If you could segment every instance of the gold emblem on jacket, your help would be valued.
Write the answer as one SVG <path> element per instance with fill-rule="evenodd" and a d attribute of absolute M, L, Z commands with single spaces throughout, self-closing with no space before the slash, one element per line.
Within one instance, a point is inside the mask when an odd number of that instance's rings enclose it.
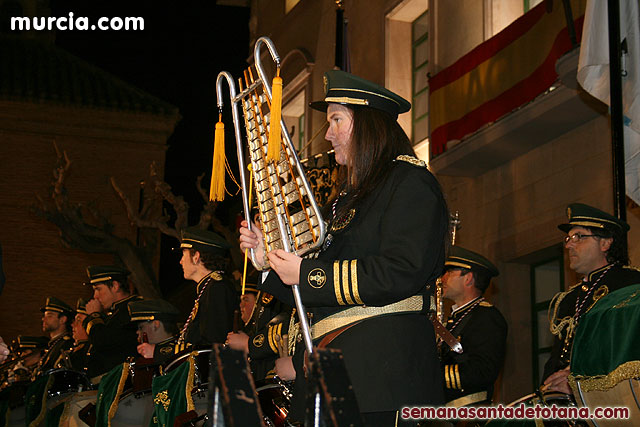
<path fill-rule="evenodd" d="M 308 275 L 308 282 L 311 287 L 318 289 L 322 288 L 326 282 L 326 273 L 320 268 L 314 268 Z"/>
<path fill-rule="evenodd" d="M 264 334 L 260 334 L 253 338 L 253 343 L 255 347 L 260 347 L 264 344 L 265 340 L 265 338 Z"/>

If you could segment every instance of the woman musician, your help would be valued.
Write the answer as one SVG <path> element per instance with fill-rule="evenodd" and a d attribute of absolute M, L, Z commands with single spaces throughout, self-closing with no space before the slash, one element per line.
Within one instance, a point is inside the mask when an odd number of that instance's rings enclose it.
<path fill-rule="evenodd" d="M 342 71 L 330 71 L 325 74 L 326 99 L 311 104 L 312 108 L 326 112 L 329 126 L 325 136 L 333 146 L 337 163 L 346 168 L 337 197 L 328 204 L 329 227 L 324 246 L 315 258 L 304 259 L 279 249 L 266 254 L 273 270 L 261 286 L 264 290 L 293 305 L 290 285 L 299 284 L 303 302 L 313 315 L 312 336 L 315 346 L 341 349 L 365 425 L 395 425 L 400 407 L 411 405 L 437 405 L 443 403 L 441 376 L 432 325 L 425 314 L 429 299 L 426 283 L 433 283 L 442 272 L 448 223 L 448 214 L 439 183 L 422 162 L 416 159 L 409 139 L 396 120 L 399 113 L 410 111 L 410 103 L 393 92 L 366 80 Z M 255 226 L 251 232 L 245 222 L 241 228 L 240 249 L 253 248 L 258 256 L 264 253 L 262 237 Z M 344 324 L 345 312 L 352 321 Z M 298 379 L 303 374 L 297 369 Z"/>

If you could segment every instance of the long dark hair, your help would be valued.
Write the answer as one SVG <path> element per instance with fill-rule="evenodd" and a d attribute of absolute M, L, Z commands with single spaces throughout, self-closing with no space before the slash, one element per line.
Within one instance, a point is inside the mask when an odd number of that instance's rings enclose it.
<path fill-rule="evenodd" d="M 337 216 L 344 214 L 372 193 L 389 174 L 392 161 L 399 155 L 415 155 L 410 140 L 395 118 L 385 112 L 370 107 L 358 106 L 349 106 L 353 113 L 353 124 L 347 166 L 343 167 L 339 177 L 338 188 L 347 192 L 346 200 L 338 209 Z"/>

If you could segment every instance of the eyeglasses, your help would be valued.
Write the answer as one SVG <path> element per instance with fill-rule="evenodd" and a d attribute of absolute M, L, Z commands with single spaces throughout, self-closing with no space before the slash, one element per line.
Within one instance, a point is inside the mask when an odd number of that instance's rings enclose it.
<path fill-rule="evenodd" d="M 601 236 L 593 234 L 586 234 L 574 233 L 576 234 L 566 236 L 564 240 L 565 244 L 565 245 L 571 242 L 576 243 L 580 242 L 583 238 L 589 237 L 593 237 L 600 238 Z"/>

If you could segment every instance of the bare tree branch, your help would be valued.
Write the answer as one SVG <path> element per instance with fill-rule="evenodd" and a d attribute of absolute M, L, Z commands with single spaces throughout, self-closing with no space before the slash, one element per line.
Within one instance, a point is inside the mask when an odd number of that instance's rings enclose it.
<path fill-rule="evenodd" d="M 57 157 L 56 165 L 53 171 L 53 181 L 50 189 L 51 193 L 50 202 L 36 194 L 38 205 L 31 208 L 35 213 L 57 226 L 60 231 L 60 237 L 63 245 L 79 249 L 88 253 L 108 253 L 118 256 L 132 274 L 132 279 L 142 296 L 159 298 L 160 294 L 156 278 L 150 263 L 144 256 L 143 251 L 136 247 L 130 240 L 116 236 L 112 233 L 113 226 L 107 217 L 93 204 L 82 205 L 69 203 L 68 192 L 65 184 L 72 164 L 65 151 L 61 152 L 54 141 L 54 146 Z M 88 223 L 83 216 L 83 210 L 87 211 L 94 217 L 96 225 Z"/>

